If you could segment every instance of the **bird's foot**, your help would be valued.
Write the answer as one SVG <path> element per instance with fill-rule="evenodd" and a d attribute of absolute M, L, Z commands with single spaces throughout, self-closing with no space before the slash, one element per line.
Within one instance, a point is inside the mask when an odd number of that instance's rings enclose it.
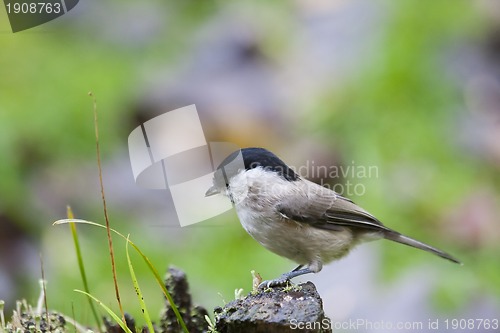
<path fill-rule="evenodd" d="M 315 272 L 308 267 L 302 269 L 302 264 L 295 269 L 289 272 L 282 275 L 278 278 L 273 280 L 268 280 L 264 281 L 259 284 L 259 289 L 263 289 L 275 287 L 280 286 L 288 286 L 292 285 L 291 280 L 293 278 L 298 276 Z"/>
<path fill-rule="evenodd" d="M 271 280 L 266 280 L 260 283 L 258 287 L 260 289 L 265 289 L 282 286 L 287 286 L 290 284 L 291 284 L 290 278 L 283 276 L 279 277 L 279 278 Z"/>

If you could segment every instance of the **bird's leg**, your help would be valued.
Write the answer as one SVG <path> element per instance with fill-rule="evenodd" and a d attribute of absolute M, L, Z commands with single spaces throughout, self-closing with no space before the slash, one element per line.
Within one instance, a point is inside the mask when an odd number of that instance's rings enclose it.
<path fill-rule="evenodd" d="M 301 275 L 312 273 L 316 273 L 308 267 L 300 269 L 295 269 L 287 273 L 282 274 L 280 278 L 276 279 L 278 280 L 282 280 L 283 279 L 287 281 L 291 280 L 291 279 Z"/>
<path fill-rule="evenodd" d="M 315 273 L 316 272 L 308 267 L 302 269 L 303 265 L 300 265 L 291 271 L 283 274 L 278 278 L 273 280 L 266 280 L 259 284 L 259 288 L 267 288 L 286 285 L 292 278 L 302 275 L 311 273 Z"/>

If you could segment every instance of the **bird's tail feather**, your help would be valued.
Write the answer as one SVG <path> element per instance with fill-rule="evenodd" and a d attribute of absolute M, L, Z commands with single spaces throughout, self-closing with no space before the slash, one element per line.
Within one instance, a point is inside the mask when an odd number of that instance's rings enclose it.
<path fill-rule="evenodd" d="M 384 233 L 384 238 L 419 249 L 429 252 L 451 261 L 458 264 L 462 264 L 460 261 L 449 254 L 445 252 L 426 244 L 406 236 L 394 231 L 388 231 Z"/>

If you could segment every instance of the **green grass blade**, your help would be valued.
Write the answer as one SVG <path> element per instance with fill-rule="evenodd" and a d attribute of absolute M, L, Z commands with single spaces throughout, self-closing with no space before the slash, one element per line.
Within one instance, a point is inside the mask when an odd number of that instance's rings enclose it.
<path fill-rule="evenodd" d="M 81 277 L 83 284 L 84 289 L 86 293 L 90 294 L 90 290 L 89 288 L 84 265 L 76 227 L 75 223 L 69 223 L 71 231 L 73 238 L 77 260 Z M 91 299 L 88 299 L 91 309 L 92 313 L 97 325 L 97 330 L 101 333 L 101 325 L 97 311 Z M 70 206 L 67 206 L 67 216 L 69 219 L 73 219 L 74 215 Z"/>
<path fill-rule="evenodd" d="M 125 332 L 129 333 L 133 333 L 126 325 L 121 318 L 117 315 L 108 307 L 98 299 L 87 292 L 76 289 L 73 290 L 76 292 L 81 293 L 87 296 L 91 299 L 98 303 L 119 325 Z"/>
<path fill-rule="evenodd" d="M 130 243 L 129 237 L 130 235 L 127 236 L 126 250 L 126 254 L 130 273 L 132 280 L 143 314 L 145 320 L 149 330 L 149 332 L 154 332 L 153 324 L 152 324 L 141 290 L 136 277 L 129 253 L 129 241 Z"/>
<path fill-rule="evenodd" d="M 143 258 L 150 270 L 153 274 L 157 282 L 161 288 L 163 292 L 174 312 L 178 321 L 182 328 L 185 333 L 189 333 L 189 332 L 176 305 L 167 289 L 166 288 L 161 277 L 156 269 L 150 261 L 134 243 L 130 242 L 131 244 L 136 250 Z"/>
<path fill-rule="evenodd" d="M 160 275 L 149 259 L 133 242 L 129 240 L 123 234 L 111 228 L 109 229 L 127 241 L 141 256 L 146 263 L 148 267 L 153 274 L 158 284 L 162 290 L 176 316 L 176 317 L 184 332 L 185 333 L 189 333 L 189 332 L 180 313 L 171 296 L 164 284 Z M 80 223 L 95 226 L 106 229 L 106 226 L 93 222 L 85 220 L 77 219 L 63 219 L 54 222 L 53 225 L 57 225 L 69 223 Z"/>

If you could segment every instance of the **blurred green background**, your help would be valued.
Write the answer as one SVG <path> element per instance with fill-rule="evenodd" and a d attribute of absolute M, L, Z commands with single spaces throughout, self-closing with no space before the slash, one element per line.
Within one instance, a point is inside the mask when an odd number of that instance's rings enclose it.
<path fill-rule="evenodd" d="M 338 321 L 367 315 L 366 303 L 378 308 L 377 316 L 390 320 L 495 316 L 500 310 L 500 223 L 500 3 L 496 1 L 441 0 L 437 1 L 304 1 L 277 2 L 251 1 L 148 1 L 81 1 L 72 12 L 43 26 L 12 34 L 4 8 L 0 12 L 0 297 L 11 311 L 17 298 L 37 302 L 40 268 L 38 252 L 44 257 L 49 307 L 75 316 L 82 323 L 91 323 L 87 300 L 71 290 L 82 287 L 68 226 L 51 227 L 52 222 L 65 216 L 66 205 L 72 205 L 77 217 L 103 223 L 98 181 L 90 90 L 97 98 L 106 190 L 111 224 L 138 244 L 161 272 L 171 263 L 187 271 L 195 301 L 210 309 L 232 299 L 234 288 L 251 289 L 250 270 L 255 269 L 266 279 L 276 276 L 294 266 L 262 248 L 242 230 L 233 212 L 193 227 L 179 228 L 169 216 L 163 193 L 136 188 L 128 160 L 127 137 L 133 128 L 159 114 L 188 104 L 197 104 L 208 141 L 228 141 L 243 146 L 265 146 L 294 166 L 313 160 L 318 165 L 342 165 L 377 166 L 378 177 L 326 179 L 330 183 L 360 182 L 366 191 L 360 196 L 346 194 L 390 227 L 451 252 L 465 262 L 462 268 L 409 248 L 382 242 L 365 245 L 343 269 L 355 265 L 368 268 L 351 274 L 369 274 L 371 292 L 362 293 L 346 280 L 334 280 L 336 263 L 330 264 L 333 273 L 323 272 L 309 279 L 318 283 L 329 316 Z M 78 226 L 92 292 L 116 309 L 105 233 L 97 228 Z M 122 240 L 115 238 L 120 287 L 127 312 L 142 320 L 128 272 Z M 152 314 L 161 308 L 162 296 L 143 263 L 135 257 L 136 269 Z M 395 313 L 383 305 L 390 294 L 395 307 L 411 306 L 412 314 Z M 405 297 L 420 283 L 427 292 L 412 304 Z M 345 286 L 349 300 L 327 290 L 332 281 Z M 431 277 L 423 283 L 416 272 Z M 374 257 L 366 256 L 366 249 L 378 254 Z"/>

